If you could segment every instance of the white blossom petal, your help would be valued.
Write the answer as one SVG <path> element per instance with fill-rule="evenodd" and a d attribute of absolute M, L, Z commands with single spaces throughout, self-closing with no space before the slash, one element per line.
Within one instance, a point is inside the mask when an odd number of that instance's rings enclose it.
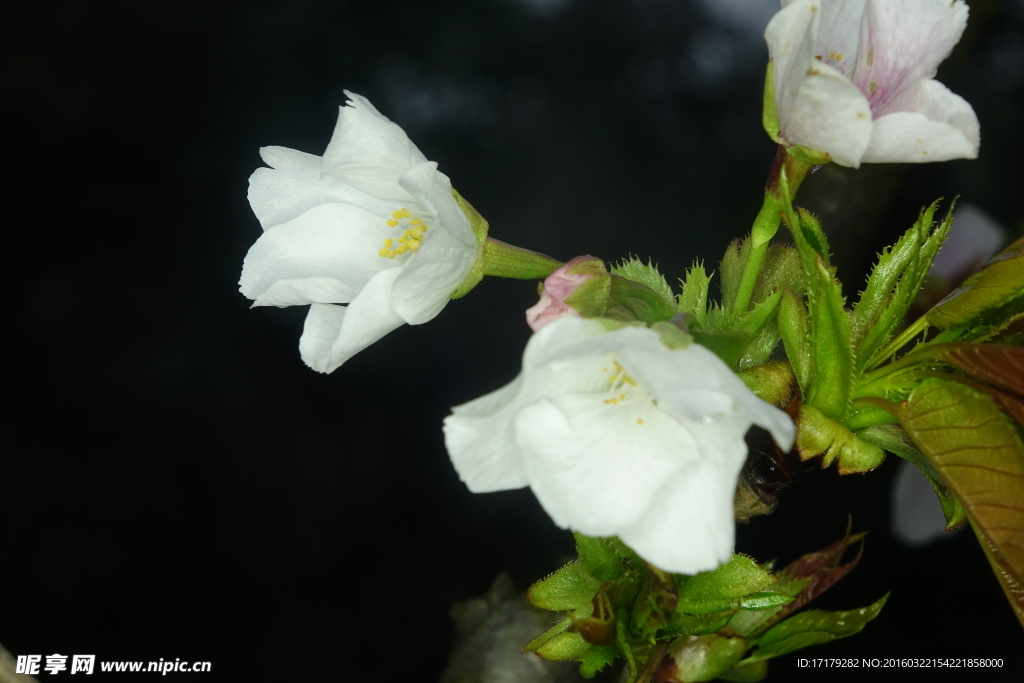
<path fill-rule="evenodd" d="M 446 447 L 460 477 L 471 492 L 486 492 L 520 488 L 529 485 L 523 460 L 516 443 L 514 422 L 524 379 L 520 376 L 504 387 L 452 410 L 453 414 L 445 418 L 443 425 Z"/>
<path fill-rule="evenodd" d="M 391 289 L 400 270 L 393 268 L 379 273 L 372 278 L 347 308 L 321 304 L 312 305 L 306 319 L 300 343 L 300 356 L 312 369 L 327 373 L 332 372 L 354 355 L 403 324 L 403 320 L 395 313 L 391 301 Z"/>
<path fill-rule="evenodd" d="M 765 36 L 773 66 L 777 112 L 781 121 L 784 112 L 790 111 L 794 106 L 801 83 L 812 62 L 820 15 L 817 2 L 810 0 L 793 0 L 772 18 L 765 31 Z"/>
<path fill-rule="evenodd" d="M 410 140 L 402 128 L 385 117 L 364 97 L 345 91 L 350 101 L 340 109 L 335 131 L 323 157 L 320 175 L 332 175 L 376 197 L 403 202 L 412 199 L 398 182 L 403 173 L 412 166 L 427 160 Z"/>
<path fill-rule="evenodd" d="M 871 110 L 867 99 L 854 84 L 835 69 L 823 63 L 815 63 L 808 70 L 801 83 L 793 107 L 779 116 L 782 127 L 782 135 L 786 142 L 803 146 L 828 153 L 837 164 L 857 168 L 872 134 L 872 121 Z"/>
<path fill-rule="evenodd" d="M 364 285 L 379 271 L 398 265 L 394 261 L 377 257 L 384 229 L 377 216 L 351 205 L 343 204 L 325 204 L 312 208 L 293 220 L 266 230 L 250 249 L 244 261 L 239 290 L 254 301 L 253 306 L 283 306 L 316 303 L 345 303 L 352 300 Z"/>
<path fill-rule="evenodd" d="M 516 435 L 536 497 L 558 525 L 596 536 L 613 535 L 642 516 L 650 506 L 652 497 L 668 478 L 686 462 L 697 457 L 695 442 L 687 430 L 675 420 L 657 409 L 636 410 L 627 405 L 606 404 L 602 395 L 568 394 L 541 401 L 520 411 L 516 419 Z"/>
<path fill-rule="evenodd" d="M 332 177 L 311 180 L 298 177 L 276 169 L 260 168 L 255 171 L 249 180 L 248 198 L 253 211 L 265 229 L 290 221 L 312 208 L 324 203 L 346 203 L 370 211 L 379 217 L 382 224 L 399 205 L 393 201 L 379 199 Z"/>
<path fill-rule="evenodd" d="M 436 171 L 436 162 L 425 162 L 410 169 L 401 177 L 401 183 L 415 198 L 424 211 L 435 219 L 424 235 L 419 250 L 407 261 L 395 286 L 395 304 L 397 312 L 410 324 L 421 324 L 434 318 L 446 305 L 450 296 L 467 275 L 479 256 L 480 247 L 465 215 L 455 202 L 448 179 Z"/>
<path fill-rule="evenodd" d="M 288 176 L 309 182 L 316 182 L 320 177 L 321 157 L 281 146 L 268 146 L 260 148 L 259 153 L 263 161 L 269 166 Z"/>
<path fill-rule="evenodd" d="M 619 537 L 644 558 L 666 571 L 689 574 L 712 569 L 729 559 L 733 550 L 735 529 L 733 506 L 736 481 L 746 456 L 746 447 L 741 436 L 743 423 L 733 425 L 690 425 L 690 431 L 699 444 L 701 457 L 689 463 L 673 476 L 657 494 L 647 514 L 636 523 L 618 533 Z"/>
<path fill-rule="evenodd" d="M 552 322 L 533 335 L 524 354 L 523 370 L 515 382 L 501 391 L 455 409 L 445 422 L 446 444 L 457 471 L 473 490 L 494 490 L 529 484 L 556 524 L 595 536 L 618 535 L 648 560 L 669 571 L 708 570 L 729 557 L 733 544 L 732 507 L 737 477 L 746 455 L 745 433 L 754 419 L 791 444 L 794 429 L 786 414 L 756 398 L 718 358 L 697 344 L 681 349 L 667 349 L 653 330 L 632 326 L 608 331 L 600 321 L 566 317 Z M 485 471 L 489 466 L 498 470 L 492 480 Z M 509 424 L 514 424 L 514 439 L 510 439 Z"/>

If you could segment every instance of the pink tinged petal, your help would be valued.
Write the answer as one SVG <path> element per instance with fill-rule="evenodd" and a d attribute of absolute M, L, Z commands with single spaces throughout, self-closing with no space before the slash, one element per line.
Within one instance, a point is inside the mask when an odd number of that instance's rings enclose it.
<path fill-rule="evenodd" d="M 619 537 L 645 559 L 666 571 L 689 574 L 712 569 L 730 558 L 733 550 L 735 529 L 733 509 L 736 481 L 746 456 L 746 446 L 740 434 L 744 431 L 742 421 L 735 424 L 710 426 L 697 423 L 688 426 L 701 455 L 679 470 L 656 495 L 647 513 L 635 523 L 619 532 Z"/>
<path fill-rule="evenodd" d="M 481 248 L 465 215 L 454 201 L 449 180 L 436 170 L 436 162 L 427 162 L 414 166 L 401 177 L 402 186 L 414 196 L 421 209 L 429 216 L 424 219 L 428 226 L 418 250 L 405 264 L 395 286 L 395 308 L 408 324 L 421 324 L 434 318 L 446 305 L 451 295 L 466 276 L 479 256 Z"/>
<path fill-rule="evenodd" d="M 969 8 L 960 0 L 903 0 L 896 2 L 889 0 L 868 0 L 857 65 L 853 75 L 854 83 L 869 97 L 875 118 L 901 110 L 899 104 L 903 91 L 915 88 L 920 81 L 933 78 L 940 63 L 950 54 L 966 27 Z"/>
<path fill-rule="evenodd" d="M 446 447 L 453 464 L 461 479 L 471 491 L 479 493 L 520 488 L 529 484 L 524 464 L 515 440 L 514 421 L 524 377 L 520 375 L 511 383 L 496 391 L 453 409 L 453 413 L 445 418 L 443 428 Z"/>
<path fill-rule="evenodd" d="M 541 504 L 559 526 L 598 536 L 611 535 L 640 518 L 650 506 L 652 496 L 675 471 L 697 455 L 695 443 L 687 431 L 674 420 L 656 409 L 644 411 L 641 418 L 627 405 L 604 404 L 602 394 L 569 394 L 538 402 L 520 411 L 516 420 L 516 434 L 533 490 Z"/>
<path fill-rule="evenodd" d="M 815 57 L 848 77 L 852 74 L 857 61 L 862 22 L 867 0 L 822 0 L 822 12 L 815 48 Z"/>
<path fill-rule="evenodd" d="M 560 300 L 554 299 L 546 290 L 541 293 L 540 300 L 526 311 L 526 320 L 532 331 L 538 331 L 552 322 L 565 316 L 580 317 L 580 313 L 576 310 L 564 303 L 564 298 Z"/>
<path fill-rule="evenodd" d="M 977 158 L 980 141 L 979 123 L 973 110 L 967 102 L 936 81 L 927 79 L 918 85 L 915 98 L 905 100 L 908 110 L 887 115 L 875 120 L 871 140 L 863 160 L 872 163 L 922 163 L 963 158 Z"/>
<path fill-rule="evenodd" d="M 344 204 L 325 204 L 313 208 L 294 219 L 265 231 L 246 255 L 239 284 L 243 294 L 254 301 L 254 306 L 284 306 L 314 303 L 344 303 L 352 300 L 367 282 L 379 271 L 398 266 L 395 262 L 378 256 L 385 229 L 377 216 L 356 207 Z"/>
<path fill-rule="evenodd" d="M 317 371 L 327 373 L 332 372 L 353 356 L 403 324 L 403 320 L 392 309 L 391 290 L 398 273 L 398 269 L 389 269 L 375 275 L 347 308 L 322 304 L 313 304 L 307 316 L 299 347 L 301 357 L 308 366 Z"/>
<path fill-rule="evenodd" d="M 320 175 L 332 175 L 372 195 L 401 202 L 409 200 L 409 195 L 398 183 L 400 177 L 408 168 L 427 160 L 411 141 L 401 127 L 386 118 L 364 97 L 345 91 L 350 100 L 346 106 L 341 107 L 335 131 L 323 157 Z"/>

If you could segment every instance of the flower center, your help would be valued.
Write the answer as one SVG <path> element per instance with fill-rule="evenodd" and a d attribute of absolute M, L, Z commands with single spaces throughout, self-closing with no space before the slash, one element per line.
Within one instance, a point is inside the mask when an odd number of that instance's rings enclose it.
<path fill-rule="evenodd" d="M 421 218 L 414 217 L 409 208 L 402 208 L 392 212 L 392 217 L 386 221 L 388 227 L 393 230 L 402 229 L 401 235 L 395 238 L 390 237 L 385 239 L 381 248 L 378 253 L 379 257 L 393 259 L 418 250 L 428 226 Z"/>

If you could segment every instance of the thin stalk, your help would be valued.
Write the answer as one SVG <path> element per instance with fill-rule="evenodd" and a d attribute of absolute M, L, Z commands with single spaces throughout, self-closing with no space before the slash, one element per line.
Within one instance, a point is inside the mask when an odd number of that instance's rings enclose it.
<path fill-rule="evenodd" d="M 755 220 L 751 230 L 751 248 L 742 273 L 739 287 L 732 308 L 733 313 L 744 313 L 750 305 L 758 277 L 771 240 L 776 234 L 781 223 L 781 213 L 787 204 L 792 202 L 800 186 L 813 167 L 789 155 L 784 146 L 780 145 L 777 152 L 766 186 L 763 204 Z M 783 169 L 788 183 L 789 193 L 785 192 L 780 181 Z"/>
<path fill-rule="evenodd" d="M 866 371 L 871 371 L 888 358 L 892 357 L 896 352 L 908 343 L 915 337 L 925 331 L 929 325 L 926 317 L 922 316 L 895 338 L 873 356 L 866 366 Z"/>

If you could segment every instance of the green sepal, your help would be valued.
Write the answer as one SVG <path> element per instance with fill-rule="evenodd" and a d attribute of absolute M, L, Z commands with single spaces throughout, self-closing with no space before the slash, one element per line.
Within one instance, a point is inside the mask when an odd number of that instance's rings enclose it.
<path fill-rule="evenodd" d="M 466 216 L 479 244 L 483 245 L 488 237 L 489 227 L 488 221 L 457 191 L 453 187 L 452 194 L 457 204 Z"/>
<path fill-rule="evenodd" d="M 854 432 L 862 440 L 868 442 L 911 462 L 922 472 L 935 491 L 943 511 L 946 523 L 946 530 L 951 531 L 963 526 L 967 520 L 966 512 L 959 500 L 948 488 L 936 470 L 913 442 L 902 426 L 895 424 L 880 424 Z"/>
<path fill-rule="evenodd" d="M 732 669 L 740 660 L 749 647 L 746 639 L 738 636 L 730 637 L 715 633 L 698 636 L 684 636 L 677 639 L 670 644 L 667 657 L 657 680 L 668 683 L 680 681 L 690 682 L 709 681 Z"/>
<path fill-rule="evenodd" d="M 714 352 L 731 368 L 738 369 L 767 360 L 767 354 L 750 354 L 753 343 L 771 326 L 768 332 L 772 337 L 772 342 L 766 345 L 772 348 L 777 344 L 778 329 L 772 324 L 782 295 L 781 291 L 776 290 L 741 315 L 734 314 L 723 308 L 713 307 L 709 312 L 705 329 L 690 331 L 694 339 Z"/>
<path fill-rule="evenodd" d="M 812 348 L 808 340 L 809 334 L 809 318 L 807 309 L 802 298 L 790 289 L 785 289 L 779 306 L 778 323 L 786 355 L 791 364 L 800 389 L 803 394 L 807 392 L 814 372 Z"/>
<path fill-rule="evenodd" d="M 762 124 L 769 136 L 774 142 L 778 142 L 780 137 L 781 127 L 776 110 L 773 61 L 769 60 L 766 72 L 763 96 L 763 101 Z"/>
<path fill-rule="evenodd" d="M 775 580 L 772 574 L 749 557 L 741 554 L 734 554 L 730 560 L 713 570 L 704 572 L 691 576 L 677 575 L 678 593 L 677 612 L 698 615 L 721 611 L 739 607 L 743 598 L 749 595 L 763 590 Z"/>
<path fill-rule="evenodd" d="M 822 165 L 831 161 L 831 156 L 826 152 L 821 151 L 798 145 L 793 145 L 786 148 L 787 154 L 797 160 L 805 164 L 813 166 Z"/>
<path fill-rule="evenodd" d="M 877 467 L 884 461 L 885 453 L 881 448 L 858 438 L 842 423 L 829 417 L 809 404 L 801 404 L 797 425 L 796 446 L 803 461 L 822 455 L 822 467 L 828 467 L 834 462 L 838 462 L 838 470 L 841 475 L 866 472 Z"/>
<path fill-rule="evenodd" d="M 578 561 L 572 561 L 549 576 L 533 584 L 527 591 L 528 600 L 538 608 L 555 611 L 576 610 L 590 604 L 603 582 L 590 574 L 584 564 Z"/>
<path fill-rule="evenodd" d="M 963 324 L 968 324 L 987 312 L 1004 306 L 1024 294 L 1024 238 L 1020 238 L 997 254 L 977 273 L 964 282 L 960 287 L 927 313 L 927 319 L 930 324 L 944 330 Z"/>
<path fill-rule="evenodd" d="M 667 300 L 659 293 L 643 283 L 627 279 L 619 275 L 606 273 L 598 274 L 594 271 L 585 273 L 592 276 L 576 287 L 572 294 L 566 298 L 565 303 L 577 311 L 585 318 L 601 317 L 626 321 L 640 321 L 647 324 L 668 320 L 676 314 L 675 299 Z"/>
<path fill-rule="evenodd" d="M 742 661 L 739 665 L 745 665 L 779 656 L 809 646 L 825 643 L 860 632 L 866 624 L 877 616 L 888 599 L 888 593 L 873 604 L 856 610 L 830 612 L 832 611 L 811 610 L 799 613 L 774 626 L 760 636 L 751 640 L 751 645 L 757 648 L 751 655 Z"/>

